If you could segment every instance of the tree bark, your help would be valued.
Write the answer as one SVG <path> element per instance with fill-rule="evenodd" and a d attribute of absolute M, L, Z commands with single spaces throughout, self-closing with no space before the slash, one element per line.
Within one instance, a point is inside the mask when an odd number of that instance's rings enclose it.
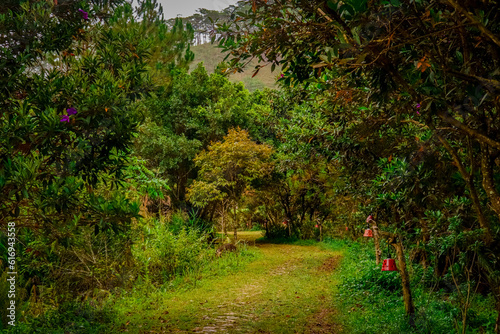
<path fill-rule="evenodd" d="M 233 207 L 233 220 L 234 236 L 234 240 L 236 243 L 237 237 L 237 228 L 236 211 L 236 203 Z"/>
<path fill-rule="evenodd" d="M 492 208 L 500 218 L 500 194 L 496 190 L 496 189 L 493 177 L 493 171 L 491 157 L 489 150 L 489 147 L 485 144 L 481 144 L 481 171 L 483 178 L 483 187 L 490 201 Z"/>
<path fill-rule="evenodd" d="M 224 236 L 228 235 L 227 234 L 226 226 L 224 218 L 224 211 L 222 215 L 221 214 L 222 222 L 222 227 Z"/>
<path fill-rule="evenodd" d="M 381 252 L 382 254 L 380 247 L 380 239 L 378 229 L 378 227 L 375 221 L 371 219 L 375 247 L 376 263 L 378 266 L 381 262 Z"/>
<path fill-rule="evenodd" d="M 406 262 L 404 254 L 403 246 L 400 238 L 398 237 L 396 242 L 396 238 L 390 241 L 391 245 L 395 248 L 397 254 L 398 262 L 398 267 L 401 277 L 402 283 L 403 297 L 405 308 L 406 315 L 409 316 L 410 325 L 413 326 L 415 325 L 414 320 L 415 311 L 415 307 L 413 302 L 411 290 L 409 277 L 406 266 Z"/>

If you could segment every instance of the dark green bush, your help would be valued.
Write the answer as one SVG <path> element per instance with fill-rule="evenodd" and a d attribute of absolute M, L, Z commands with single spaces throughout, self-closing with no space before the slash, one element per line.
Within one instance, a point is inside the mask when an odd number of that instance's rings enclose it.
<path fill-rule="evenodd" d="M 57 309 L 49 311 L 42 315 L 36 318 L 30 319 L 25 323 L 20 323 L 15 327 L 7 331 L 8 334 L 33 334 L 38 333 L 45 334 L 49 333 L 54 334 L 63 334 L 67 333 L 78 334 L 98 334 L 111 333 L 113 330 L 112 322 L 116 315 L 111 309 L 105 308 L 99 309 L 87 303 L 68 302 L 62 305 Z"/>

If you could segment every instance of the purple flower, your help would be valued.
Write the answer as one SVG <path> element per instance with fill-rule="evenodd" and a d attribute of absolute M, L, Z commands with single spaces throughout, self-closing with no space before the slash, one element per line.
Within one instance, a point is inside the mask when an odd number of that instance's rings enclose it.
<path fill-rule="evenodd" d="M 284 78 L 284 74 L 281 74 L 281 78 Z"/>
<path fill-rule="evenodd" d="M 83 19 L 88 20 L 88 13 L 81 9 L 77 10 L 82 14 Z"/>
<path fill-rule="evenodd" d="M 77 110 L 74 108 L 68 108 L 67 110 L 66 108 L 67 114 L 68 116 L 77 114 Z"/>
<path fill-rule="evenodd" d="M 420 112 L 419 111 L 415 112 L 418 114 L 416 115 L 420 115 Z"/>
<path fill-rule="evenodd" d="M 61 115 L 61 120 L 59 121 L 64 122 L 69 122 L 70 120 L 68 115 L 63 115 L 62 117 Z"/>
<path fill-rule="evenodd" d="M 416 108 L 420 108 L 422 106 L 418 103 L 417 102 Z"/>

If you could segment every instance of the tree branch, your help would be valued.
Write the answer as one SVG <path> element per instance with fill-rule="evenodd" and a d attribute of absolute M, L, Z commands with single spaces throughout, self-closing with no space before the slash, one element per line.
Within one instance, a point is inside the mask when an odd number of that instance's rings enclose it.
<path fill-rule="evenodd" d="M 471 82 L 479 82 L 485 85 L 486 86 L 494 87 L 498 89 L 500 89 L 500 81 L 492 79 L 489 79 L 473 75 L 470 75 L 455 71 L 451 70 L 446 72 L 450 73 L 458 78 Z"/>
<path fill-rule="evenodd" d="M 500 47 L 500 39 L 499 39 L 489 30 L 480 22 L 464 8 L 453 0 L 447 0 L 448 3 L 458 11 L 464 14 L 465 17 L 475 25 L 477 25 L 478 29 L 492 41 L 498 46 Z"/>
<path fill-rule="evenodd" d="M 500 149 L 500 142 L 494 140 L 478 132 L 478 131 L 467 126 L 456 119 L 443 113 L 439 113 L 438 116 L 444 121 L 451 125 L 456 127 L 472 137 L 483 143 L 487 144 L 492 147 Z"/>

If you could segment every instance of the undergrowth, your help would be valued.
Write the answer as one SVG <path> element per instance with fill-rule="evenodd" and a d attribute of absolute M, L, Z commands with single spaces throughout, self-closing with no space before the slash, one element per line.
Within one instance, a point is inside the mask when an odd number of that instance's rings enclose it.
<path fill-rule="evenodd" d="M 33 319 L 28 323 L 22 323 L 18 322 L 15 327 L 10 327 L 9 330 L 5 330 L 4 333 L 17 334 L 44 334 L 48 333 L 55 334 L 64 334 L 68 333 L 77 334 L 103 334 L 116 332 L 111 324 L 114 320 L 116 313 L 114 310 L 108 307 L 98 307 L 89 303 L 66 302 L 57 309 L 47 311 L 42 315 Z"/>
<path fill-rule="evenodd" d="M 125 328 L 125 314 L 132 310 L 138 314 L 152 307 L 155 300 L 159 300 L 170 294 L 181 291 L 188 291 L 207 283 L 212 278 L 224 276 L 239 270 L 256 258 L 258 253 L 243 244 L 238 246 L 238 252 L 225 254 L 220 258 L 215 257 L 215 247 L 208 242 L 208 234 L 187 221 L 182 225 L 177 218 L 167 223 L 155 220 L 147 221 L 136 230 L 136 239 L 132 248 L 134 261 L 135 275 L 128 276 L 128 283 L 122 287 L 113 289 L 112 293 L 106 293 L 104 298 L 91 298 L 91 302 L 74 301 L 51 308 L 39 316 L 25 315 L 16 323 L 17 327 L 11 327 L 1 332 L 10 334 L 19 333 L 121 333 Z M 99 290 L 89 296 L 103 292 Z"/>
<path fill-rule="evenodd" d="M 326 248 L 334 250 L 345 248 L 343 260 L 337 274 L 341 282 L 338 288 L 338 293 L 335 297 L 339 317 L 345 328 L 346 333 L 383 334 L 402 333 L 435 333 L 439 334 L 462 333 L 462 322 L 463 308 L 459 301 L 457 289 L 451 282 L 445 283 L 446 289 L 442 288 L 443 282 L 433 282 L 432 268 L 423 269 L 419 264 L 407 263 L 411 281 L 412 294 L 416 309 L 415 326 L 411 327 L 405 314 L 400 277 L 398 272 L 381 272 L 381 265 L 376 266 L 373 242 L 363 243 L 340 240 L 329 240 L 323 243 Z M 491 295 L 474 294 L 471 306 L 467 311 L 467 324 L 465 333 L 493 333 L 495 324 L 494 301 Z"/>

